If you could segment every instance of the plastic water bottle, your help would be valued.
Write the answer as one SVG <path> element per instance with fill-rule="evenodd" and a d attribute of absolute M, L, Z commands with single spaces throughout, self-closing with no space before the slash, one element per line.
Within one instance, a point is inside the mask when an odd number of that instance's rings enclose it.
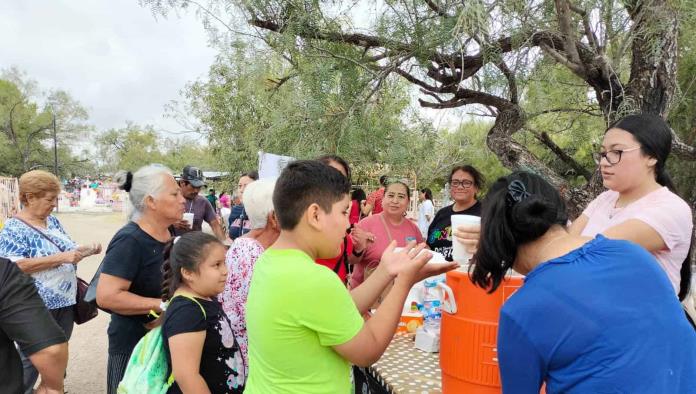
<path fill-rule="evenodd" d="M 440 294 L 436 280 L 424 280 L 424 287 L 423 309 L 424 327 L 425 330 L 434 334 L 439 334 L 442 315 Z"/>

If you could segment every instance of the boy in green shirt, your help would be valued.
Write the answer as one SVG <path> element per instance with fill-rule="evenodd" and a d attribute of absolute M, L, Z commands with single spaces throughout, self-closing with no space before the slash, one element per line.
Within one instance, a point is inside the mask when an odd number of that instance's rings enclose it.
<path fill-rule="evenodd" d="M 249 342 L 249 356 L 250 370 L 245 393 L 350 393 L 350 364 L 369 366 L 379 359 L 393 337 L 406 296 L 414 283 L 424 278 L 456 268 L 456 263 L 425 265 L 430 258 L 430 253 L 418 254 L 426 246 L 413 243 L 399 253 L 394 253 L 395 241 L 387 248 L 377 269 L 363 284 L 349 293 L 340 280 L 329 268 L 315 263 L 317 258 L 330 258 L 339 254 L 342 241 L 349 224 L 350 182 L 338 171 L 318 161 L 296 161 L 288 165 L 282 172 L 276 184 L 273 197 L 275 213 L 281 228 L 279 239 L 256 261 L 246 306 L 246 319 Z M 391 281 L 395 284 L 374 316 L 366 322 L 361 318 Z"/>

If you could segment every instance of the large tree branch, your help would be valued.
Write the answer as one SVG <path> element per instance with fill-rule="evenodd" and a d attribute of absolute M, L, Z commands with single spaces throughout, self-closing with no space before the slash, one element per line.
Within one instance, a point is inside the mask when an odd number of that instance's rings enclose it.
<path fill-rule="evenodd" d="M 438 6 L 434 0 L 425 0 L 425 2 L 431 10 L 435 12 L 438 15 L 442 17 L 446 17 L 448 16 L 446 12 L 445 12 Z"/>
<path fill-rule="evenodd" d="M 555 0 L 556 13 L 558 17 L 559 27 L 565 41 L 565 51 L 568 55 L 568 61 L 578 67 L 582 68 L 582 64 L 580 58 L 576 45 L 575 30 L 572 25 L 572 18 L 570 14 L 569 2 L 566 0 Z"/>
<path fill-rule="evenodd" d="M 696 147 L 689 145 L 682 141 L 676 133 L 672 129 L 672 139 L 673 137 L 672 146 L 672 153 L 676 156 L 682 159 L 689 160 L 696 160 Z"/>
<path fill-rule="evenodd" d="M 598 54 L 603 55 L 603 48 L 599 45 L 597 37 L 593 31 L 590 24 L 589 18 L 587 12 L 583 9 L 573 4 L 568 3 L 569 9 L 575 12 L 581 16 L 583 22 L 583 26 L 585 31 L 585 35 L 587 38 L 590 45 Z"/>
<path fill-rule="evenodd" d="M 570 167 L 578 174 L 584 177 L 588 181 L 590 181 L 592 174 L 554 142 L 546 132 L 537 131 L 525 126 L 525 128 L 531 132 L 535 137 L 558 157 L 562 161 Z"/>
<path fill-rule="evenodd" d="M 577 113 L 588 114 L 586 115 L 601 117 L 603 114 L 595 111 L 592 111 L 591 107 L 583 108 L 555 108 L 541 111 L 529 114 L 527 117 L 529 119 L 540 116 L 541 115 L 555 113 Z"/>

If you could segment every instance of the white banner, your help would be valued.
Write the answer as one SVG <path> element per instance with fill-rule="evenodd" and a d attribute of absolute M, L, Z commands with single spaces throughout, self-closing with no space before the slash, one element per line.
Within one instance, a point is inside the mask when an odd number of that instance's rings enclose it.
<path fill-rule="evenodd" d="M 288 156 L 284 156 L 258 151 L 259 159 L 259 165 L 258 167 L 259 179 L 272 178 L 277 178 L 288 163 L 296 159 Z"/>

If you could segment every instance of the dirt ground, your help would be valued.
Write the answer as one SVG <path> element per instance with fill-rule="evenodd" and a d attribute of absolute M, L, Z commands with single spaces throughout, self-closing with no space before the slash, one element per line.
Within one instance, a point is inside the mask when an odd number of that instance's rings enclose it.
<path fill-rule="evenodd" d="M 71 394 L 85 394 L 102 393 L 106 391 L 107 341 L 106 332 L 109 320 L 109 315 L 100 311 L 99 315 L 93 320 L 82 325 L 76 325 L 69 343 L 69 350 L 70 354 L 65 389 Z M 57 216 L 70 236 L 79 243 L 101 242 L 104 251 L 111 238 L 125 223 L 125 217 L 120 213 L 58 213 Z M 78 264 L 78 276 L 89 282 L 98 267 L 103 256 L 103 251 L 102 254 L 85 259 Z"/>

